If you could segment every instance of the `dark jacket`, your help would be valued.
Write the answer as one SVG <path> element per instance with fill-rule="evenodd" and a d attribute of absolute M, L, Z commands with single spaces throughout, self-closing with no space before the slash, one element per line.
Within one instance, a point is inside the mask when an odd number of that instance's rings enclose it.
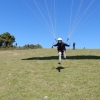
<path fill-rule="evenodd" d="M 75 46 L 76 45 L 74 41 L 73 46 Z"/>
<path fill-rule="evenodd" d="M 64 52 L 62 51 L 66 50 L 65 46 L 69 46 L 67 47 L 71 46 L 63 42 L 62 43 L 58 43 L 53 45 L 54 46 L 58 46 L 58 51 Z"/>

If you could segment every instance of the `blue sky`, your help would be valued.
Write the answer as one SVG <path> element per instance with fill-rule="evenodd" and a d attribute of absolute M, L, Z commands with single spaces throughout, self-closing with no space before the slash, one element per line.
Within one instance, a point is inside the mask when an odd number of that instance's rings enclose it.
<path fill-rule="evenodd" d="M 25 44 L 40 44 L 45 48 L 51 48 L 52 44 L 55 43 L 54 36 L 52 35 L 56 35 L 56 39 L 57 38 L 61 37 L 62 38 L 65 43 L 67 39 L 70 35 L 69 41 L 68 42 L 66 42 L 71 44 L 70 48 L 72 48 L 73 41 L 74 42 L 76 42 L 76 46 L 77 48 L 81 48 L 85 47 L 88 48 L 99 49 L 100 47 L 100 0 L 45 0 L 36 0 L 35 1 L 33 0 L 0 0 L 0 34 L 5 33 L 3 32 L 8 32 L 15 36 L 16 37 L 16 41 L 18 44 L 18 46 L 22 46 Z M 76 31 L 71 31 L 73 30 L 73 26 Z M 48 25 L 51 30 L 48 29 Z M 54 29 L 54 33 L 50 31 L 53 31 Z M 38 7 L 36 6 L 37 3 Z M 49 16 L 48 14 L 49 12 Z M 45 21 L 44 19 L 45 17 Z M 75 22 L 76 20 L 76 24 Z"/>

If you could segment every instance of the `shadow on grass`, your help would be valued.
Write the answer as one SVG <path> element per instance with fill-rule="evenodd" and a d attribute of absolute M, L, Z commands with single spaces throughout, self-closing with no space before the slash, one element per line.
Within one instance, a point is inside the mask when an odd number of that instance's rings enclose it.
<path fill-rule="evenodd" d="M 75 60 L 73 59 L 81 60 L 84 59 L 82 60 L 87 59 L 93 60 L 92 59 L 98 60 L 99 58 L 100 60 L 100 56 L 88 55 L 77 55 L 75 56 L 67 56 L 66 59 L 70 59 Z M 33 57 L 22 59 L 20 60 L 57 60 L 58 58 L 58 56 L 45 56 L 47 57 L 43 56 L 45 57 Z"/>
<path fill-rule="evenodd" d="M 58 72 L 61 72 L 62 69 L 65 69 L 65 67 L 60 66 L 55 69 L 58 70 Z"/>

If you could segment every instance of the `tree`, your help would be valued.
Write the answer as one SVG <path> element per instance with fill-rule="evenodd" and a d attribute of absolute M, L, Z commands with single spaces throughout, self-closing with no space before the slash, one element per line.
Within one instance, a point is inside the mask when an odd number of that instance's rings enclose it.
<path fill-rule="evenodd" d="M 17 43 L 15 45 L 17 48 Z"/>
<path fill-rule="evenodd" d="M 12 34 L 11 36 L 9 32 L 7 32 L 0 35 L 0 42 L 1 46 L 8 47 L 14 46 L 13 45 L 14 41 L 15 43 L 15 38 Z"/>
<path fill-rule="evenodd" d="M 2 40 L 1 35 L 0 36 L 0 46 L 1 48 L 3 44 Z"/>

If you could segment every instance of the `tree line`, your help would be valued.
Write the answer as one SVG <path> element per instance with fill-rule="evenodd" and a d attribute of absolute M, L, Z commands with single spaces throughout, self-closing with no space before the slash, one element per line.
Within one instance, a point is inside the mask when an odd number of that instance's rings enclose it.
<path fill-rule="evenodd" d="M 20 49 L 34 49 L 41 48 L 43 47 L 39 44 L 36 45 L 32 44 L 26 44 L 23 46 L 17 46 L 17 42 L 14 46 L 14 44 L 16 41 L 15 42 L 15 37 L 8 32 L 4 32 L 6 33 L 0 34 L 0 50 L 2 48 L 6 48 L 7 50 L 7 48 Z"/>
<path fill-rule="evenodd" d="M 41 48 L 43 47 L 39 44 L 36 45 L 32 44 L 25 44 L 24 46 L 20 47 L 20 46 L 16 48 L 19 49 L 23 49 L 21 50 L 26 49 L 36 49 Z"/>

